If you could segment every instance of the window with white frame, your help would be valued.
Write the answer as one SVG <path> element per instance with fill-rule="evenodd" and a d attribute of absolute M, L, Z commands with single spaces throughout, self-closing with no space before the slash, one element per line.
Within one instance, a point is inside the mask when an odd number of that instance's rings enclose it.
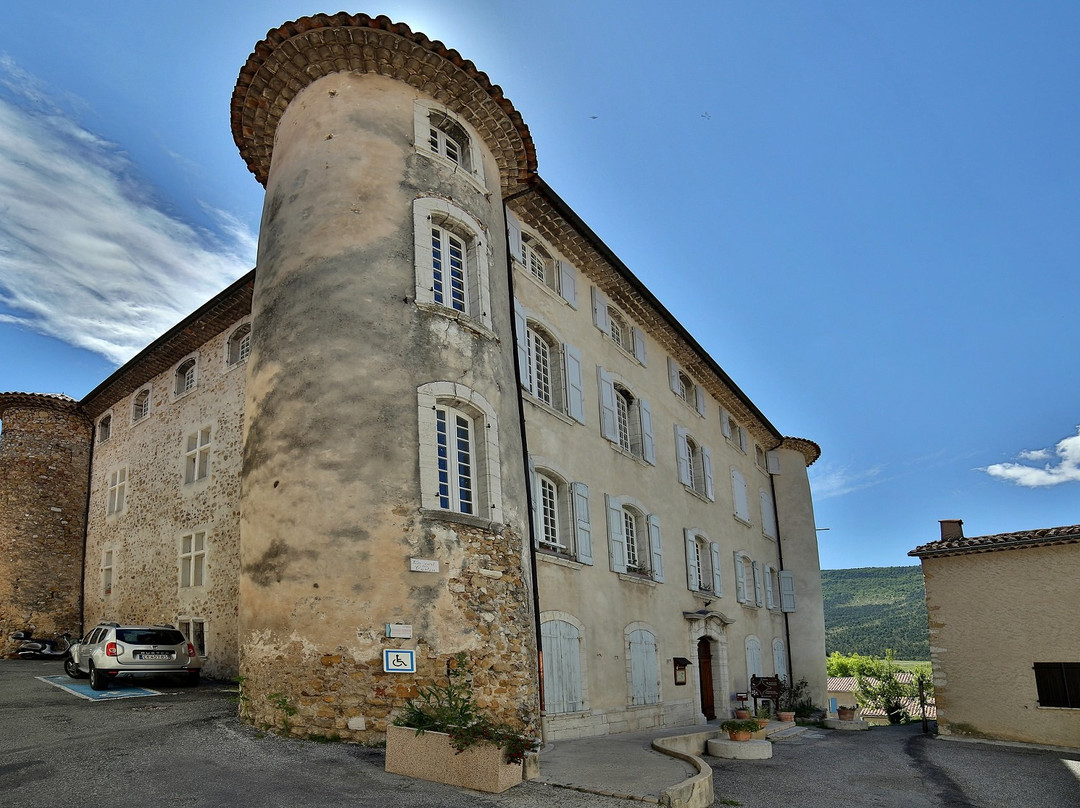
<path fill-rule="evenodd" d="M 186 485 L 205 479 L 209 476 L 211 441 L 211 427 L 208 426 L 189 434 L 186 439 L 185 452 L 185 467 L 184 478 Z"/>
<path fill-rule="evenodd" d="M 228 339 L 227 348 L 227 365 L 232 366 L 245 362 L 250 355 L 251 341 L 251 323 L 245 323 L 234 330 Z"/>
<path fill-rule="evenodd" d="M 598 375 L 600 391 L 601 425 L 601 435 L 629 453 L 655 466 L 655 449 L 653 437 L 651 408 L 647 401 L 635 396 L 626 385 L 616 381 L 614 375 L 598 367 Z"/>
<path fill-rule="evenodd" d="M 695 384 L 691 378 L 670 355 L 668 360 L 669 386 L 674 394 L 681 400 L 696 411 L 701 416 L 705 416 L 705 404 L 706 398 L 704 389 L 699 385 Z"/>
<path fill-rule="evenodd" d="M 126 507 L 126 492 L 128 472 L 127 467 L 121 467 L 112 471 L 109 476 L 107 490 L 107 515 L 114 515 L 123 512 Z"/>
<path fill-rule="evenodd" d="M 759 492 L 760 505 L 762 524 L 762 533 L 769 538 L 776 539 L 778 535 L 778 529 L 773 497 L 769 490 L 762 488 Z"/>
<path fill-rule="evenodd" d="M 197 531 L 182 535 L 179 558 L 180 569 L 179 582 L 180 589 L 184 589 L 203 586 L 205 582 L 207 544 L 205 531 Z"/>
<path fill-rule="evenodd" d="M 745 639 L 745 650 L 747 673 L 747 680 L 748 686 L 754 677 L 760 677 L 764 676 L 764 672 L 760 642 L 755 636 L 751 635 Z"/>
<path fill-rule="evenodd" d="M 584 423 L 584 387 L 582 379 L 582 361 L 580 352 L 573 346 L 561 343 L 548 329 L 532 319 L 519 302 L 515 300 L 515 331 L 521 385 L 537 400 L 557 411 L 568 415 L 579 423 Z"/>
<path fill-rule="evenodd" d="M 560 497 L 560 486 L 553 478 L 542 472 L 537 472 L 537 507 L 539 518 L 538 530 L 540 547 L 566 553 L 570 549 L 566 542 L 568 532 L 565 520 L 566 515 L 565 496 Z"/>
<path fill-rule="evenodd" d="M 648 514 L 638 505 L 627 502 L 623 499 L 606 495 L 608 518 L 609 559 L 611 570 L 620 573 L 630 573 L 663 583 L 663 548 L 658 515 Z"/>
<path fill-rule="evenodd" d="M 178 396 L 183 394 L 194 388 L 196 384 L 197 363 L 195 358 L 189 358 L 180 364 L 175 371 L 174 395 Z"/>
<path fill-rule="evenodd" d="M 745 454 L 748 448 L 748 438 L 746 430 L 741 426 L 727 410 L 721 410 L 721 429 L 724 436 L 728 441 L 740 451 Z"/>
<path fill-rule="evenodd" d="M 489 258 L 482 227 L 468 212 L 445 200 L 422 196 L 413 202 L 415 239 L 416 283 L 416 299 L 418 303 L 432 305 L 434 310 L 466 317 L 490 328 Z"/>
<path fill-rule="evenodd" d="M 98 443 L 104 443 L 110 439 L 112 430 L 112 413 L 104 415 L 98 422 L 97 431 Z"/>
<path fill-rule="evenodd" d="M 550 406 L 561 404 L 563 397 L 560 382 L 559 374 L 553 372 L 553 358 L 558 356 L 554 341 L 540 329 L 534 325 L 526 329 L 526 342 L 528 389 L 537 399 Z"/>
<path fill-rule="evenodd" d="M 139 422 L 149 414 L 150 404 L 150 389 L 144 389 L 136 393 L 132 401 L 132 422 L 135 423 Z"/>
<path fill-rule="evenodd" d="M 197 655 L 203 658 L 207 658 L 207 633 L 206 620 L 201 618 L 187 618 L 185 617 L 178 620 L 178 627 L 188 640 L 194 647 Z"/>
<path fill-rule="evenodd" d="M 776 675 L 783 681 L 788 681 L 788 662 L 786 648 L 783 640 L 775 637 L 772 644 L 773 654 L 774 670 Z"/>
<path fill-rule="evenodd" d="M 502 519 L 498 433 L 494 410 L 484 398 L 474 391 L 451 382 L 432 382 L 418 388 L 418 405 L 420 436 L 421 501 L 424 508 L 497 521 Z"/>
<path fill-rule="evenodd" d="M 647 628 L 634 628 L 627 632 L 627 658 L 629 665 L 629 702 L 630 706 L 639 706 L 660 703 L 659 655 L 655 634 Z"/>
<path fill-rule="evenodd" d="M 561 476 L 545 468 L 535 468 L 530 458 L 530 470 L 533 486 L 533 517 L 535 533 L 535 545 L 542 551 L 567 557 L 585 564 L 592 564 L 591 520 L 589 510 L 589 490 L 586 484 L 579 482 L 567 484 Z"/>
<path fill-rule="evenodd" d="M 529 277 L 557 294 L 574 309 L 578 309 L 577 294 L 577 272 L 571 264 L 559 258 L 553 257 L 553 251 L 544 246 L 539 238 L 522 230 L 522 225 L 512 210 L 505 209 L 509 253 L 521 268 L 529 273 Z"/>
<path fill-rule="evenodd" d="M 555 292 L 559 292 L 559 279 L 554 260 L 536 238 L 526 233 L 522 233 L 522 257 L 524 265 L 535 279 Z"/>
<path fill-rule="evenodd" d="M 750 525 L 750 513 L 747 486 L 745 478 L 740 470 L 733 467 L 730 470 L 733 496 L 734 510 L 734 517 Z"/>
<path fill-rule="evenodd" d="M 722 587 L 720 565 L 720 550 L 718 544 L 709 540 L 705 534 L 693 529 L 684 529 L 687 565 L 687 587 L 692 591 L 718 597 L 722 596 Z"/>
<path fill-rule="evenodd" d="M 113 590 L 114 572 L 114 551 L 111 549 L 104 549 L 102 556 L 101 578 L 102 586 L 102 592 L 103 596 L 110 596 Z"/>
<path fill-rule="evenodd" d="M 541 623 L 541 639 L 543 654 L 545 709 L 548 714 L 560 714 L 582 711 L 584 706 L 583 681 L 581 659 L 582 634 L 579 628 L 566 620 L 546 620 Z"/>
<path fill-rule="evenodd" d="M 430 152 L 444 158 L 465 169 L 471 171 L 472 165 L 471 145 L 469 136 L 461 125 L 448 114 L 432 110 L 428 116 L 428 125 L 427 144 Z"/>
<path fill-rule="evenodd" d="M 593 314 L 595 326 L 606 334 L 622 349 L 631 355 L 643 365 L 647 365 L 647 355 L 644 332 L 635 326 L 631 326 L 626 317 L 609 302 L 607 298 L 595 285 L 592 289 Z"/>
<path fill-rule="evenodd" d="M 764 593 L 762 572 L 760 564 L 752 560 L 748 554 L 743 551 L 735 551 L 734 560 L 736 583 L 736 598 L 739 603 L 748 606 L 762 606 Z"/>
<path fill-rule="evenodd" d="M 766 563 L 763 568 L 763 585 L 765 597 L 765 604 L 768 609 L 773 610 L 779 608 L 779 597 L 778 578 L 776 568 L 770 563 Z"/>
<path fill-rule="evenodd" d="M 703 446 L 683 427 L 675 425 L 675 438 L 678 479 L 682 484 L 711 501 L 716 499 L 711 465 L 711 454 L 708 448 Z"/>

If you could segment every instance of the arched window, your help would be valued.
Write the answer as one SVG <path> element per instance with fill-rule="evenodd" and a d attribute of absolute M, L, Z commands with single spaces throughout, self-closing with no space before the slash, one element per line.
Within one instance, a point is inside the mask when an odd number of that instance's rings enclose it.
<path fill-rule="evenodd" d="M 434 302 L 463 313 L 468 312 L 467 262 L 468 258 L 466 237 L 452 230 L 447 222 L 443 226 L 431 225 L 431 259 Z"/>
<path fill-rule="evenodd" d="M 554 342 L 534 325 L 530 325 L 526 331 L 527 374 L 529 390 L 538 400 L 562 410 L 562 400 L 560 379 L 561 375 L 553 370 L 553 355 L 558 356 Z"/>
<path fill-rule="evenodd" d="M 446 159 L 468 170 L 472 168 L 471 161 L 470 138 L 462 126 L 451 117 L 438 111 L 432 110 L 428 116 L 428 145 L 430 152 Z"/>
<path fill-rule="evenodd" d="M 609 306 L 608 310 L 609 332 L 612 339 L 618 346 L 629 352 L 633 353 L 633 340 L 631 331 L 626 321 L 618 311 Z"/>
<path fill-rule="evenodd" d="M 132 423 L 137 422 L 148 416 L 150 405 L 150 391 L 147 389 L 143 389 L 134 396 L 132 404 Z"/>
<path fill-rule="evenodd" d="M 228 341 L 228 352 L 227 359 L 228 365 L 232 366 L 246 361 L 250 354 L 251 340 L 251 324 L 244 324 L 239 327 L 233 332 Z"/>
<path fill-rule="evenodd" d="M 421 304 L 432 304 L 437 311 L 468 317 L 490 328 L 490 301 L 488 285 L 487 249 L 481 236 L 482 226 L 467 212 L 445 200 L 422 196 L 413 202 L 415 237 L 416 301 Z"/>
<path fill-rule="evenodd" d="M 697 530 L 685 529 L 684 533 L 686 548 L 688 589 L 718 597 L 722 596 L 722 587 L 719 563 L 719 545 Z"/>
<path fill-rule="evenodd" d="M 609 558 L 612 571 L 623 573 L 631 573 L 663 583 L 663 547 L 658 516 L 654 514 L 647 514 L 636 501 L 626 497 L 614 497 L 608 494 L 606 500 L 608 519 Z"/>
<path fill-rule="evenodd" d="M 655 466 L 655 450 L 653 438 L 651 409 L 647 402 L 637 397 L 611 373 L 599 368 L 601 420 L 601 435 L 629 453 Z"/>
<path fill-rule="evenodd" d="M 788 681 L 788 663 L 785 645 L 782 639 L 778 638 L 774 638 L 772 645 L 775 675 L 784 681 Z"/>
<path fill-rule="evenodd" d="M 657 642 L 654 634 L 646 628 L 637 628 L 629 631 L 627 637 L 629 668 L 630 666 L 630 691 L 629 705 L 634 706 L 660 703 L 660 689 Z"/>
<path fill-rule="evenodd" d="M 540 245 L 539 241 L 528 234 L 522 233 L 522 254 L 523 262 L 534 278 L 554 291 L 559 292 L 559 283 L 554 261 L 545 249 Z"/>
<path fill-rule="evenodd" d="M 111 436 L 112 420 L 111 414 L 107 414 L 100 419 L 97 426 L 98 440 L 99 443 L 103 443 L 109 440 Z"/>
<path fill-rule="evenodd" d="M 754 675 L 760 677 L 764 675 L 763 668 L 760 642 L 756 637 L 751 635 L 746 638 L 745 643 L 747 678 L 748 685 Z"/>
<path fill-rule="evenodd" d="M 699 444 L 695 438 L 683 427 L 676 425 L 675 430 L 676 434 L 677 468 L 679 481 L 689 488 L 710 500 L 715 500 L 715 495 L 711 463 L 711 454 L 709 449 Z"/>
<path fill-rule="evenodd" d="M 760 564 L 751 560 L 750 556 L 743 551 L 736 551 L 734 557 L 736 580 L 736 597 L 738 602 L 748 606 L 761 606 L 763 602 L 763 578 Z"/>
<path fill-rule="evenodd" d="M 545 710 L 550 714 L 576 712 L 584 709 L 581 667 L 581 633 L 577 627 L 564 620 L 548 620 L 541 623 L 541 640 L 544 658 L 544 682 Z"/>
<path fill-rule="evenodd" d="M 178 396 L 183 394 L 194 388 L 196 383 L 196 362 L 195 358 L 190 358 L 181 363 L 177 368 L 175 374 L 175 380 L 174 393 Z"/>

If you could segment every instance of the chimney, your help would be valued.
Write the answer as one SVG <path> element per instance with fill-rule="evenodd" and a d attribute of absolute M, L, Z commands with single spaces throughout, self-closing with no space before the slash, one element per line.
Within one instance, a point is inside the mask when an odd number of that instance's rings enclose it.
<path fill-rule="evenodd" d="M 942 540 L 952 540 L 964 538 L 962 526 L 963 522 L 959 519 L 949 519 L 945 520 L 939 520 Z"/>

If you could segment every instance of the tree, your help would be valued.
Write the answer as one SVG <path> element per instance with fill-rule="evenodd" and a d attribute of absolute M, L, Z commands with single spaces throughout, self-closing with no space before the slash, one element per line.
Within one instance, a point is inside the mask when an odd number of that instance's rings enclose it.
<path fill-rule="evenodd" d="M 899 675 L 901 671 L 894 663 L 894 652 L 887 648 L 884 660 L 876 658 L 864 658 L 855 674 L 857 681 L 855 695 L 860 706 L 877 708 L 884 711 L 890 724 L 899 724 L 909 719 L 910 715 L 903 703 L 904 699 L 918 696 L 917 677 L 912 676 L 910 681 L 902 681 Z"/>

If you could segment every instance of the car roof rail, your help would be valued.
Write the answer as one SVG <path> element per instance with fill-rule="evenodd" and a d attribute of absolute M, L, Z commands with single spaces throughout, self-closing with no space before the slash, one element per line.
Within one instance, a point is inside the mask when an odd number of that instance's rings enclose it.
<path fill-rule="evenodd" d="M 102 621 L 97 624 L 100 626 L 106 626 L 115 628 L 120 627 L 121 624 L 113 621 Z"/>
<path fill-rule="evenodd" d="M 174 629 L 175 631 L 175 626 L 174 626 L 170 624 L 153 624 L 153 627 L 157 627 L 169 629 Z"/>

